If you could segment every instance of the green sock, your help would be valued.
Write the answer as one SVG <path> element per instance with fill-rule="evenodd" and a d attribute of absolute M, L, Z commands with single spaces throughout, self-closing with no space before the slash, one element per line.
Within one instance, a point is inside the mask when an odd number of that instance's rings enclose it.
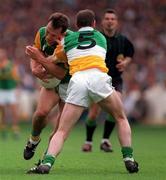
<path fill-rule="evenodd" d="M 45 155 L 42 161 L 42 164 L 47 165 L 51 167 L 53 166 L 55 159 L 55 157 L 51 155 L 47 155 L 49 154 Z"/>
<path fill-rule="evenodd" d="M 108 114 L 106 118 L 108 120 L 106 121 L 114 122 L 115 124 L 115 120 L 114 117 L 110 114 Z"/>
<path fill-rule="evenodd" d="M 92 142 L 94 132 L 96 128 L 96 121 L 95 120 L 91 120 L 88 118 L 87 117 L 86 124 L 86 141 L 91 142 Z"/>
<path fill-rule="evenodd" d="M 86 120 L 86 125 L 91 126 L 89 127 L 94 127 L 95 126 L 96 128 L 96 120 L 90 120 L 88 117 Z"/>
<path fill-rule="evenodd" d="M 31 135 L 35 137 L 36 136 L 40 136 L 41 132 L 42 131 L 37 131 L 33 129 L 31 131 Z"/>
<path fill-rule="evenodd" d="M 121 151 L 123 155 L 123 158 L 133 158 L 133 149 L 130 147 L 122 147 Z"/>

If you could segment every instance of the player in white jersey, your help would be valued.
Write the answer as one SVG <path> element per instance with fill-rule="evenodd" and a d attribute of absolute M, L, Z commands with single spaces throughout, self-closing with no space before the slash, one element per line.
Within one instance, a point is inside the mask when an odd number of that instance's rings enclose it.
<path fill-rule="evenodd" d="M 98 31 L 94 30 L 95 24 L 95 19 L 93 11 L 89 10 L 83 10 L 78 12 L 77 17 L 77 24 L 79 31 L 71 34 L 70 36 L 64 38 L 64 42 L 61 53 L 55 53 L 58 60 L 60 54 L 66 55 L 69 64 L 70 74 L 73 76 L 70 80 L 67 92 L 67 97 L 66 101 L 60 120 L 58 129 L 52 138 L 49 145 L 47 153 L 42 161 L 43 162 L 34 169 L 33 173 L 48 174 L 55 160 L 62 148 L 64 143 L 68 136 L 70 131 L 81 115 L 85 108 L 89 106 L 90 101 L 97 103 L 105 110 L 109 113 L 113 115 L 116 120 L 118 131 L 118 135 L 124 162 L 127 170 L 131 173 L 138 172 L 138 163 L 134 160 L 133 155 L 133 150 L 131 147 L 131 133 L 130 126 L 127 119 L 123 109 L 122 103 L 116 92 L 113 88 L 111 84 L 111 77 L 106 74 L 108 70 L 105 65 L 106 45 L 106 41 L 103 35 Z M 33 53 L 33 48 L 29 48 L 29 53 Z M 64 61 L 67 59 L 63 59 Z"/>

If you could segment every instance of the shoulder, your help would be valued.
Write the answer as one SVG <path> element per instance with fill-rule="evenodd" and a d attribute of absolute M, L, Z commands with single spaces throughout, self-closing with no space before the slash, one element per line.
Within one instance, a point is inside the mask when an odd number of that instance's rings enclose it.
<path fill-rule="evenodd" d="M 41 27 L 38 31 L 40 35 L 40 36 L 44 36 L 46 32 L 46 27 L 44 26 L 45 27 Z"/>
<path fill-rule="evenodd" d="M 94 32 L 97 36 L 101 38 L 105 41 L 106 41 L 106 39 L 104 35 L 104 34 L 97 30 L 94 30 Z"/>
<path fill-rule="evenodd" d="M 63 39 L 64 41 L 68 41 L 72 39 L 72 40 L 78 38 L 79 34 L 79 32 L 78 31 L 74 32 L 76 31 L 67 30 L 65 35 Z"/>
<path fill-rule="evenodd" d="M 132 44 L 131 40 L 128 40 L 130 39 L 126 36 L 120 33 L 117 35 L 117 36 L 119 40 L 124 42 L 126 45 L 133 46 L 133 42 Z"/>
<path fill-rule="evenodd" d="M 74 32 L 68 29 L 67 30 L 65 36 L 66 37 L 73 34 Z"/>
<path fill-rule="evenodd" d="M 118 32 L 116 36 L 120 39 L 124 39 L 123 40 L 131 42 L 128 37 L 123 34 L 119 33 Z"/>
<path fill-rule="evenodd" d="M 102 36 L 104 36 L 103 33 L 95 29 L 94 28 L 94 33 L 98 34 Z"/>
<path fill-rule="evenodd" d="M 41 27 L 37 32 L 35 37 L 34 46 L 38 48 L 39 50 L 41 47 L 41 42 L 45 39 L 46 27 Z"/>

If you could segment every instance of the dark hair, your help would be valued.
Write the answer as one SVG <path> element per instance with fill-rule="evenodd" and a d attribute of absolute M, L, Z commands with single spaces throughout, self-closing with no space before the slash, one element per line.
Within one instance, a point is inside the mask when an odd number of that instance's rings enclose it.
<path fill-rule="evenodd" d="M 115 14 L 118 19 L 118 15 L 116 11 L 117 10 L 112 9 L 106 9 L 103 14 L 103 18 L 106 13 Z"/>
<path fill-rule="evenodd" d="M 48 22 L 51 22 L 53 28 L 56 29 L 61 27 L 62 29 L 62 33 L 64 33 L 67 29 L 69 26 L 69 18 L 65 15 L 61 13 L 54 13 L 49 17 Z"/>
<path fill-rule="evenodd" d="M 85 10 L 81 10 L 77 13 L 76 18 L 76 23 L 78 27 L 79 28 L 88 26 L 92 26 L 93 23 L 95 19 L 95 14 L 92 10 L 86 9 Z"/>

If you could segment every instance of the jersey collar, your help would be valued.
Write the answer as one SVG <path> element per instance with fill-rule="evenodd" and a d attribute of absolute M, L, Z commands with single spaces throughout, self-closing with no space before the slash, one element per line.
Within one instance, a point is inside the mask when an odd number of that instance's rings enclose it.
<path fill-rule="evenodd" d="M 94 28 L 87 26 L 88 27 L 83 27 L 78 30 L 79 31 L 93 31 L 94 29 Z"/>

